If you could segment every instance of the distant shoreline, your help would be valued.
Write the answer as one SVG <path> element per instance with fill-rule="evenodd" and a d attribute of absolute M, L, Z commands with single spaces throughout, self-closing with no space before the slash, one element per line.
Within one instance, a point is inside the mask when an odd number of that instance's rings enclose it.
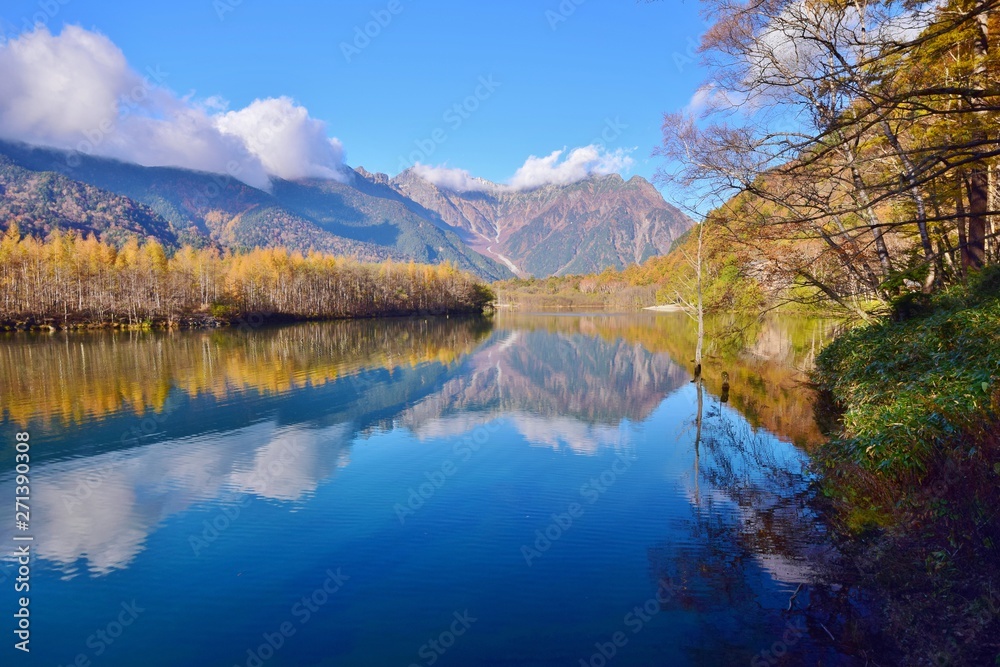
<path fill-rule="evenodd" d="M 643 308 L 643 310 L 653 311 L 660 312 L 683 312 L 684 308 L 677 304 L 662 304 L 664 305 L 648 306 Z"/>
<path fill-rule="evenodd" d="M 490 309 L 455 309 L 440 311 L 416 310 L 345 316 L 300 316 L 281 313 L 256 313 L 236 314 L 225 317 L 217 317 L 206 314 L 187 314 L 172 319 L 158 318 L 130 323 L 126 320 L 75 319 L 70 321 L 63 321 L 57 318 L 28 317 L 20 320 L 0 319 L 0 333 L 24 332 L 91 331 L 136 331 L 205 330 L 235 328 L 256 328 L 266 325 L 279 325 L 312 322 L 363 320 L 402 319 L 412 318 L 489 317 Z"/>

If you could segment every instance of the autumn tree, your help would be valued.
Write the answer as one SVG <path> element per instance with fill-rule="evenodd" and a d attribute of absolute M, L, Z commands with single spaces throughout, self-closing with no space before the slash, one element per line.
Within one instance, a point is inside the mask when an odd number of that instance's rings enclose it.
<path fill-rule="evenodd" d="M 988 189 L 980 186 L 998 146 L 989 130 L 996 93 L 991 88 L 989 36 L 996 0 L 953 0 L 946 2 L 839 0 L 705 0 L 706 15 L 715 18 L 700 46 L 711 75 L 688 110 L 665 116 L 660 154 L 668 159 L 660 178 L 685 192 L 713 201 L 736 236 L 756 246 L 776 271 L 862 314 L 857 297 L 891 300 L 896 275 L 922 275 L 925 290 L 942 280 L 942 255 L 960 246 L 974 265 L 982 264 L 984 231 L 990 215 Z M 967 204 L 940 196 L 963 172 L 969 185 Z M 968 240 L 953 242 L 957 220 L 968 217 Z M 956 64 L 941 83 L 940 64 L 949 48 Z"/>

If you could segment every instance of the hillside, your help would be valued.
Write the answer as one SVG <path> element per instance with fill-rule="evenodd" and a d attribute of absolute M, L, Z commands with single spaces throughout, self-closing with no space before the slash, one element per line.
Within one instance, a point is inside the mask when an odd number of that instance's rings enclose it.
<path fill-rule="evenodd" d="M 521 275 L 543 276 L 596 272 L 609 267 L 620 269 L 667 252 L 673 241 L 691 226 L 692 222 L 678 210 L 665 202 L 659 192 L 646 180 L 637 176 L 626 181 L 616 174 L 592 177 L 569 185 L 549 185 L 528 191 L 519 191 L 479 179 L 480 189 L 459 192 L 435 185 L 410 168 L 390 181 L 393 187 L 417 203 L 440 216 L 441 220 L 461 233 L 466 243 L 480 252 L 499 259 Z"/>
<path fill-rule="evenodd" d="M 377 189 L 359 177 L 346 184 L 330 180 L 276 181 L 270 193 L 249 186 L 231 177 L 166 167 L 145 167 L 106 159 L 75 155 L 73 160 L 59 151 L 0 141 L 0 155 L 19 183 L 21 207 L 26 212 L 19 221 L 22 230 L 42 233 L 56 227 L 96 234 L 100 239 L 121 242 L 126 235 L 110 233 L 113 227 L 122 223 L 96 216 L 72 224 L 52 211 L 72 208 L 67 189 L 101 194 L 100 198 L 129 205 L 149 217 L 145 227 L 131 222 L 135 236 L 155 238 L 171 249 L 181 243 L 199 247 L 211 246 L 237 250 L 277 246 L 304 252 L 312 250 L 355 257 L 362 261 L 405 260 L 434 263 L 451 262 L 488 280 L 510 276 L 508 270 L 464 245 L 456 234 L 437 226 L 413 212 L 397 193 L 385 186 Z M 31 183 L 52 181 L 62 184 L 58 189 L 31 187 Z"/>
<path fill-rule="evenodd" d="M 129 237 L 156 238 L 169 247 L 177 246 L 177 230 L 166 220 L 150 208 L 127 198 L 73 180 L 54 172 L 35 172 L 16 166 L 7 156 L 0 155 L 0 220 L 5 221 L 5 227 L 17 223 L 23 231 L 36 236 L 44 236 L 55 229 L 88 232 L 98 230 L 103 238 L 114 243 L 121 243 Z"/>
<path fill-rule="evenodd" d="M 89 233 L 119 245 L 129 237 L 158 239 L 168 250 L 183 245 L 240 250 L 278 246 L 303 252 L 312 250 L 372 261 L 450 262 L 489 280 L 508 279 L 513 273 L 542 276 L 595 272 L 609 267 L 621 269 L 667 252 L 674 240 L 690 227 L 692 221 L 664 201 L 651 183 L 637 176 L 625 182 L 618 174 L 592 177 L 572 184 L 519 191 L 482 180 L 482 190 L 458 192 L 436 186 L 409 169 L 393 179 L 358 168 L 348 173 L 345 182 L 329 179 L 273 180 L 270 192 L 254 188 L 232 177 L 168 167 L 150 167 L 0 141 L 3 225 L 15 219 L 23 231 L 42 236 L 56 228 Z"/>

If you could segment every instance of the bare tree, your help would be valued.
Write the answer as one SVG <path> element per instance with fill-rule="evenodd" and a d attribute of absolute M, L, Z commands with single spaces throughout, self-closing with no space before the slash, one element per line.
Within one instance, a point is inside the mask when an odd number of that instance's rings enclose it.
<path fill-rule="evenodd" d="M 989 24 L 998 0 L 951 0 L 945 3 L 891 0 L 704 0 L 707 15 L 715 20 L 702 39 L 701 51 L 712 74 L 684 112 L 665 115 L 660 155 L 668 159 L 660 174 L 661 180 L 701 198 L 711 194 L 719 207 L 718 220 L 745 242 L 757 246 L 776 274 L 803 284 L 861 314 L 857 298 L 891 299 L 888 280 L 908 265 L 911 248 L 916 247 L 928 291 L 940 278 L 942 248 L 954 248 L 949 237 L 958 221 L 968 218 L 968 243 L 958 242 L 973 266 L 985 261 L 984 241 L 989 222 L 988 161 L 1000 152 L 986 120 L 994 117 L 996 94 L 989 89 L 985 68 L 989 55 Z M 968 211 L 951 209 L 941 196 L 961 169 L 968 173 Z M 940 63 L 942 53 L 951 53 L 962 62 L 943 84 L 925 61 Z M 968 42 L 970 54 L 954 51 Z"/>

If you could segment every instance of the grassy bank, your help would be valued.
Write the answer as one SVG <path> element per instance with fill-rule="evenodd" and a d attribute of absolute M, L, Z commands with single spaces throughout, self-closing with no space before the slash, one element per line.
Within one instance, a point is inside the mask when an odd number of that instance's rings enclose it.
<path fill-rule="evenodd" d="M 993 268 L 960 285 L 933 297 L 909 294 L 897 303 L 896 316 L 847 332 L 822 352 L 817 362 L 817 381 L 838 418 L 833 429 L 834 439 L 820 451 L 825 473 L 827 493 L 847 552 L 866 584 L 883 595 L 882 626 L 900 665 L 1000 665 L 1000 270 Z"/>

